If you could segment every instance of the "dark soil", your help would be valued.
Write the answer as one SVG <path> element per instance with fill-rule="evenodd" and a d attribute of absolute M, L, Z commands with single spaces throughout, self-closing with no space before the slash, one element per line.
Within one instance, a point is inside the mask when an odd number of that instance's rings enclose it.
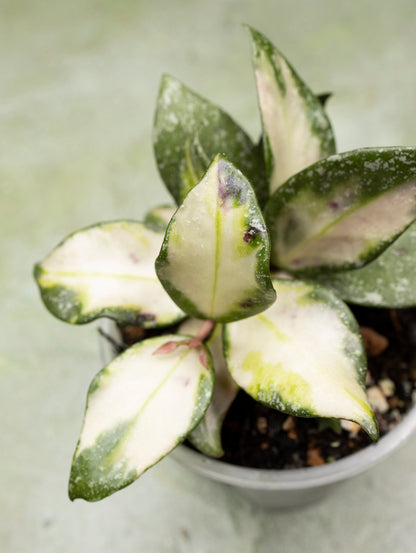
<path fill-rule="evenodd" d="M 344 423 L 347 428 L 341 428 L 338 421 L 326 419 L 293 417 L 258 403 L 241 390 L 229 411 L 224 424 L 222 437 L 225 454 L 222 460 L 233 464 L 250 467 L 276 469 L 287 469 L 318 465 L 334 461 L 366 447 L 372 440 L 357 425 Z M 367 387 L 374 398 L 373 407 L 382 436 L 397 425 L 416 400 L 416 309 L 380 310 L 360 307 L 352 309 L 361 325 L 370 329 L 370 338 L 375 338 L 375 343 L 368 344 L 368 366 Z M 377 352 L 385 346 L 384 352 Z"/>
<path fill-rule="evenodd" d="M 277 411 L 255 401 L 243 391 L 239 392 L 224 421 L 222 439 L 225 454 L 222 460 L 229 463 L 242 466 L 272 469 L 289 469 L 317 465 L 332 462 L 362 449 L 373 442 L 357 424 L 328 419 L 294 417 Z M 351 307 L 361 326 L 368 356 L 368 371 L 366 383 L 370 400 L 377 419 L 381 437 L 395 427 L 416 401 L 416 308 L 391 310 L 359 307 Z M 148 331 L 130 326 L 123 330 L 123 346 L 112 343 L 117 352 L 132 344 L 161 331 Z"/>

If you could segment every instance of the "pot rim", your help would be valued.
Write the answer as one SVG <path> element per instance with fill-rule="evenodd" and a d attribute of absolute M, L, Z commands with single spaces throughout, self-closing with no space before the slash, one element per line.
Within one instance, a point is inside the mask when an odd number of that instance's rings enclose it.
<path fill-rule="evenodd" d="M 183 445 L 181 445 L 174 450 L 169 455 L 182 464 L 195 471 L 214 480 L 234 486 L 254 489 L 275 490 L 299 490 L 307 488 L 313 488 L 342 481 L 365 471 L 380 462 L 404 444 L 404 443 L 416 429 L 416 405 L 414 405 L 397 426 L 380 439 L 377 443 L 371 444 L 364 449 L 341 459 L 321 466 L 279 470 L 269 469 L 258 469 L 234 465 L 208 457 Z"/>

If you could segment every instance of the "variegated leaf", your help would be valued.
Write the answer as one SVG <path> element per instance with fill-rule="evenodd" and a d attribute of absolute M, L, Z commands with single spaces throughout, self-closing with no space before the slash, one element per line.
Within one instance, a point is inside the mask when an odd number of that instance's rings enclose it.
<path fill-rule="evenodd" d="M 156 271 L 163 285 L 172 298 L 186 313 L 197 318 L 226 322 L 250 316 L 263 310 L 275 300 L 275 294 L 269 276 L 269 240 L 266 228 L 252 188 L 240 171 L 224 158 L 217 156 L 212 163 L 202 181 L 191 190 L 169 224 L 161 250 L 156 262 Z"/>
<path fill-rule="evenodd" d="M 206 171 L 213 157 L 220 152 L 226 155 L 248 178 L 256 191 L 259 202 L 262 206 L 267 198 L 267 187 L 265 176 L 264 162 L 260 151 L 245 132 L 221 109 L 195 93 L 173 77 L 165 75 L 161 82 L 154 124 L 154 149 L 159 171 L 167 187 L 179 205 L 190 190 L 199 182 Z"/>
<path fill-rule="evenodd" d="M 221 432 L 224 419 L 229 409 L 237 394 L 238 387 L 230 375 L 228 371 L 223 352 L 222 329 L 222 325 L 217 325 L 212 335 L 207 341 L 206 345 L 210 351 L 213 361 L 215 373 L 215 385 L 212 400 L 203 418 L 199 424 L 187 437 L 194 447 L 206 455 L 213 457 L 221 457 L 224 453 L 221 440 Z M 179 328 L 179 333 L 195 336 L 201 327 L 202 321 L 195 319 L 187 319 Z"/>
<path fill-rule="evenodd" d="M 162 205 L 154 208 L 149 211 L 146 215 L 144 220 L 144 224 L 149 228 L 157 232 L 165 232 L 169 222 L 176 210 L 176 206 L 166 205 Z"/>
<path fill-rule="evenodd" d="M 378 435 L 377 425 L 365 394 L 366 358 L 358 325 L 346 305 L 329 290 L 319 285 L 295 280 L 274 280 L 278 299 L 273 306 L 263 313 L 251 318 L 226 325 L 224 338 L 226 362 L 235 381 L 255 399 L 279 410 L 301 416 L 313 416 L 348 419 L 359 423 L 374 440 Z"/>
<path fill-rule="evenodd" d="M 256 30 L 249 28 L 252 37 L 253 61 L 263 126 L 263 139 L 266 167 L 269 179 L 269 188 L 271 194 L 291 176 L 320 159 L 335 153 L 335 141 L 331 126 L 322 104 L 295 72 L 289 63 L 265 36 Z"/>
<path fill-rule="evenodd" d="M 316 275 L 316 279 L 334 290 L 341 297 L 348 302 L 366 306 L 400 308 L 416 306 L 416 223 L 414 223 L 377 258 L 362 268 L 354 270 L 321 274 Z"/>
<path fill-rule="evenodd" d="M 75 324 L 87 323 L 99 317 L 109 317 L 123 324 L 134 324 L 148 328 L 172 324 L 184 319 L 184 314 L 165 292 L 155 273 L 154 262 L 163 240 L 164 234 L 147 229 L 142 223 L 127 221 L 118 221 L 99 224 L 74 233 L 67 238 L 40 263 L 35 268 L 35 275 L 44 303 L 53 315 L 67 322 Z"/>
<path fill-rule="evenodd" d="M 184 345 L 169 353 L 154 353 L 168 341 L 178 342 L 186 338 L 175 334 L 149 339 L 133 346 L 115 359 L 94 378 L 89 389 L 84 423 L 73 461 L 69 486 L 70 499 L 81 498 L 91 501 L 97 501 L 128 485 L 173 449 L 199 422 L 210 402 L 214 380 L 211 359 L 206 349 L 208 369 L 201 363 L 198 350 Z"/>
<path fill-rule="evenodd" d="M 268 202 L 265 211 L 272 242 L 272 263 L 291 272 L 299 271 L 342 270 L 361 267 L 376 257 L 416 219 L 416 148 L 366 148 L 332 156 L 315 164 L 294 176 L 275 192 Z"/>

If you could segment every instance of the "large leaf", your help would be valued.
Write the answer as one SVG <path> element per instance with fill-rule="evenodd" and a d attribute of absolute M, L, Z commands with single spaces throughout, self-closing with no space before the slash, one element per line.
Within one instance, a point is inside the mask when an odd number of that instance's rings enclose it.
<path fill-rule="evenodd" d="M 178 305 L 191 316 L 223 322 L 240 319 L 262 311 L 275 300 L 275 295 L 269 275 L 269 241 L 266 228 L 252 188 L 240 171 L 222 157 L 217 156 L 200 183 L 191 190 L 169 224 L 160 254 L 156 262 L 156 271 L 164 287 Z"/>
<path fill-rule="evenodd" d="M 274 305 L 263 313 L 252 318 L 225 325 L 225 355 L 229 369 L 235 381 L 255 399 L 279 410 L 301 416 L 313 416 L 348 419 L 359 423 L 374 440 L 378 434 L 375 419 L 367 400 L 365 391 L 366 359 L 359 327 L 346 305 L 330 291 L 322 286 L 295 280 L 274 280 L 278 298 Z"/>
<path fill-rule="evenodd" d="M 215 385 L 212 400 L 200 424 L 186 437 L 196 448 L 207 456 L 216 457 L 221 457 L 224 453 L 222 446 L 221 437 L 222 425 L 225 417 L 238 391 L 238 387 L 230 375 L 226 364 L 223 352 L 222 329 L 222 325 L 216 325 L 212 335 L 207 341 L 206 344 L 211 354 L 213 361 L 215 373 Z M 194 336 L 201 327 L 202 321 L 194 319 L 189 319 L 180 325 L 179 332 L 182 334 L 187 334 Z"/>
<path fill-rule="evenodd" d="M 247 177 L 253 185 L 262 206 L 267 197 L 267 187 L 264 170 L 264 164 L 260 150 L 253 143 L 247 134 L 221 109 L 195 93 L 173 77 L 164 75 L 161 82 L 154 124 L 154 149 L 159 171 L 167 187 L 179 205 L 192 187 L 199 183 L 214 156 L 219 153 L 225 154 Z"/>
<path fill-rule="evenodd" d="M 263 127 L 263 141 L 270 191 L 272 193 L 291 176 L 320 159 L 335 153 L 335 142 L 331 126 L 322 104 L 295 72 L 289 63 L 264 35 L 249 27 L 252 36 L 253 60 Z"/>
<path fill-rule="evenodd" d="M 294 176 L 275 192 L 268 202 L 265 212 L 272 241 L 272 262 L 277 266 L 293 272 L 306 269 L 321 270 L 344 270 L 361 267 L 376 257 L 412 223 L 416 216 L 416 148 L 367 148 L 339 154 L 320 161 Z"/>
<path fill-rule="evenodd" d="M 67 322 L 75 324 L 86 323 L 103 316 L 112 318 L 122 324 L 134 324 L 148 328 L 172 324 L 183 319 L 184 314 L 166 293 L 155 274 L 154 263 L 163 240 L 164 234 L 147 229 L 142 223 L 126 221 L 97 224 L 69 236 L 40 263 L 35 268 L 35 274 L 43 300 L 47 308 L 57 317 Z"/>
<path fill-rule="evenodd" d="M 316 275 L 317 280 L 335 290 L 344 300 L 355 304 L 379 307 L 392 307 L 399 308 L 416 306 L 416 223 L 414 223 L 378 257 L 361 269 Z"/>
<path fill-rule="evenodd" d="M 133 346 L 114 360 L 95 377 L 89 389 L 85 416 L 80 438 L 73 460 L 69 488 L 70 499 L 83 498 L 89 501 L 97 501 L 130 484 L 148 468 L 153 465 L 174 448 L 199 422 L 210 402 L 214 380 L 211 359 L 206 349 L 208 369 L 201 363 L 198 350 L 184 345 L 169 353 L 154 354 L 167 341 L 180 341 L 187 337 L 175 335 L 169 335 L 150 339 Z"/>

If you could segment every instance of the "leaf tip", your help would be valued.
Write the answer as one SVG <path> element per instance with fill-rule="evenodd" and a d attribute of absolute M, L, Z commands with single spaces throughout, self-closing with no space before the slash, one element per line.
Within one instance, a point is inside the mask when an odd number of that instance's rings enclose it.
<path fill-rule="evenodd" d="M 36 263 L 35 264 L 32 271 L 33 273 L 33 277 L 37 280 L 39 277 L 42 270 L 41 267 L 41 262 Z"/>
<path fill-rule="evenodd" d="M 362 426 L 365 431 L 374 443 L 378 441 L 380 436 L 378 424 L 375 416 L 373 412 L 371 410 L 371 417 L 366 421 L 361 423 Z"/>

